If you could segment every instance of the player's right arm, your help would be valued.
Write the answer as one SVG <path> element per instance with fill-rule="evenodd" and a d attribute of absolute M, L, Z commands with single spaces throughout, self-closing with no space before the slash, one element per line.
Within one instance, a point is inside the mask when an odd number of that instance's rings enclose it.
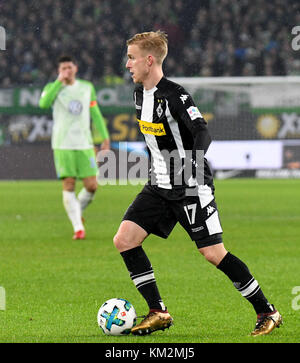
<path fill-rule="evenodd" d="M 40 98 L 39 103 L 40 108 L 46 109 L 51 107 L 58 93 L 63 85 L 63 84 L 58 78 L 56 81 L 49 83 L 45 86 L 43 90 Z"/>

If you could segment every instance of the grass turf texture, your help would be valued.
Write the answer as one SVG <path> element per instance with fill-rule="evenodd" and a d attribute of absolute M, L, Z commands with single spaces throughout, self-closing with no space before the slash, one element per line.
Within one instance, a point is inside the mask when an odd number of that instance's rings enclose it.
<path fill-rule="evenodd" d="M 292 302 L 296 297 L 292 292 L 293 287 L 300 285 L 299 267 L 300 245 L 300 197 L 298 180 L 236 180 L 216 181 L 216 196 L 224 232 L 224 241 L 226 248 L 244 260 L 260 284 L 266 296 L 283 313 L 284 325 L 267 336 L 255 338 L 248 336 L 254 326 L 256 318 L 253 308 L 235 289 L 226 276 L 203 259 L 182 228 L 178 224 L 167 241 L 151 235 L 144 243 L 144 247 L 152 263 L 163 299 L 174 319 L 174 326 L 168 330 L 143 337 L 129 336 L 115 337 L 105 336 L 98 327 L 96 320 L 97 311 L 105 300 L 115 297 L 127 298 L 135 307 L 138 315 L 147 313 L 147 306 L 131 281 L 122 259 L 112 243 L 112 238 L 118 227 L 124 212 L 142 186 L 104 186 L 99 188 L 96 198 L 85 213 L 86 221 L 87 239 L 83 241 L 73 241 L 71 224 L 67 219 L 62 204 L 61 185 L 59 181 L 9 182 L 0 182 L 0 285 L 6 289 L 6 311 L 0 311 L 0 342 L 29 342 L 180 343 L 217 342 L 300 342 L 300 310 L 292 309 Z"/>

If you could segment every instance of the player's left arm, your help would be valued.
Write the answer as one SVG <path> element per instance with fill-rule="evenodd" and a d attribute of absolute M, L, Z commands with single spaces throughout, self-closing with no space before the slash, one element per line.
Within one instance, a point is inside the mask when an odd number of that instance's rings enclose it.
<path fill-rule="evenodd" d="M 106 124 L 105 120 L 97 103 L 97 101 L 95 89 L 93 85 L 91 85 L 91 94 L 90 111 L 91 117 L 94 124 L 96 128 L 100 134 L 102 138 L 101 146 L 101 150 L 109 150 L 110 148 L 110 139 L 108 130 Z"/>
<path fill-rule="evenodd" d="M 182 87 L 178 87 L 168 101 L 171 114 L 178 124 L 183 123 L 190 131 L 193 137 L 193 143 L 192 150 L 185 150 L 186 155 L 184 163 L 185 167 L 185 173 L 187 176 L 191 174 L 197 180 L 199 185 L 201 185 L 203 181 L 203 170 L 199 166 L 203 165 L 203 158 L 211 142 L 211 138 L 208 131 L 207 124 L 189 93 L 186 92 Z M 204 152 L 199 154 L 199 151 Z"/>
<path fill-rule="evenodd" d="M 175 120 L 179 123 L 184 123 L 190 131 L 193 136 L 194 142 L 193 147 L 193 151 L 201 150 L 206 153 L 211 142 L 211 138 L 208 131 L 207 124 L 201 113 L 198 108 L 195 104 L 190 94 L 183 88 L 179 86 L 169 99 L 169 105 L 170 111 Z"/>

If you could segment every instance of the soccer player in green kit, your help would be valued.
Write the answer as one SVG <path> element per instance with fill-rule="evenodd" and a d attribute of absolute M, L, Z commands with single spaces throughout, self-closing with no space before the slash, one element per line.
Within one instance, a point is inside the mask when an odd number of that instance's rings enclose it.
<path fill-rule="evenodd" d="M 73 226 L 74 232 L 73 239 L 85 239 L 85 229 L 83 223 L 82 212 L 93 199 L 98 186 L 96 178 L 97 167 L 94 147 L 91 130 L 91 119 L 102 137 L 103 141 L 101 145 L 101 151 L 109 150 L 110 146 L 109 134 L 103 117 L 97 103 L 95 89 L 91 82 L 75 78 L 78 68 L 73 58 L 69 56 L 61 56 L 58 61 L 58 78 L 53 82 L 49 83 L 44 87 L 39 104 L 41 108 L 50 108 L 52 105 L 54 122 L 51 141 L 54 154 L 54 159 L 57 175 L 63 182 L 63 204 L 67 214 Z M 82 179 L 83 183 L 83 187 L 77 197 L 75 193 L 75 185 L 77 179 Z"/>

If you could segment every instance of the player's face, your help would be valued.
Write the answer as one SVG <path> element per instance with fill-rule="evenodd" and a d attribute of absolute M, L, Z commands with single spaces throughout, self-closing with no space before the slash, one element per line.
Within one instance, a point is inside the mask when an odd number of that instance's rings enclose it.
<path fill-rule="evenodd" d="M 63 75 L 63 79 L 68 82 L 72 82 L 74 80 L 78 69 L 76 65 L 72 62 L 61 62 L 59 66 L 58 72 Z"/>
<path fill-rule="evenodd" d="M 143 83 L 143 82 L 147 77 L 149 73 L 149 68 L 147 59 L 147 55 L 144 54 L 136 44 L 128 45 L 128 49 L 127 53 L 128 59 L 126 64 L 126 68 L 130 71 L 134 83 Z"/>

